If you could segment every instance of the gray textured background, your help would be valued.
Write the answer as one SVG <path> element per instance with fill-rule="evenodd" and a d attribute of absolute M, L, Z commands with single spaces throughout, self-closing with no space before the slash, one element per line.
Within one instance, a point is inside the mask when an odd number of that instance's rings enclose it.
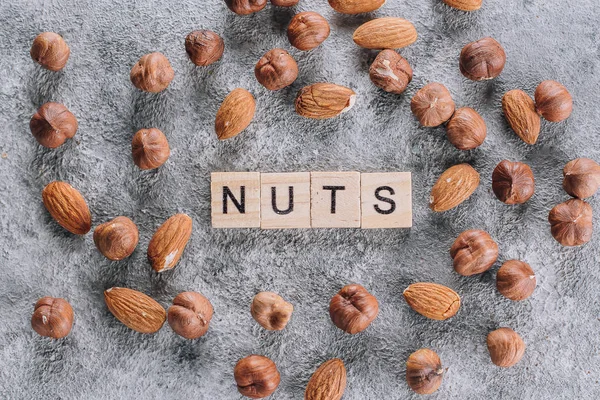
<path fill-rule="evenodd" d="M 579 155 L 599 159 L 600 7 L 597 0 L 484 0 L 483 10 L 469 14 L 450 9 L 438 0 L 408 1 L 391 0 L 373 15 L 347 16 L 335 13 L 324 0 L 302 0 L 294 9 L 267 8 L 254 16 L 237 17 L 220 1 L 19 1 L 0 3 L 0 291 L 0 398 L 63 399 L 238 399 L 232 369 L 238 359 L 251 353 L 266 354 L 277 363 L 283 379 L 272 399 L 301 399 L 308 378 L 319 364 L 332 356 L 344 359 L 349 373 L 345 399 L 414 399 L 405 382 L 404 363 L 409 353 L 421 347 L 435 348 L 448 370 L 436 399 L 591 399 L 600 396 L 598 228 L 591 242 L 581 248 L 562 248 L 551 236 L 546 214 L 554 205 L 569 198 L 561 189 L 562 166 Z M 410 230 L 302 230 L 298 231 L 214 230 L 210 229 L 209 172 L 218 170 L 298 171 L 313 170 L 414 171 L 414 227 Z M 166 325 L 157 334 L 144 336 L 129 330 L 113 318 L 104 304 L 102 290 L 118 285 L 142 290 L 167 307 L 177 292 L 199 290 L 211 300 L 216 311 L 207 336 L 194 342 L 181 339 Z M 108 262 L 94 248 L 91 233 L 81 238 L 67 233 L 52 221 L 41 202 L 41 188 L 54 179 L 67 180 L 84 194 L 92 211 L 94 226 L 118 215 L 130 216 L 140 227 L 140 244 L 131 258 L 121 262 Z M 415 69 L 414 81 L 404 95 L 385 94 L 370 83 L 367 70 L 376 53 L 355 47 L 350 35 L 359 24 L 375 16 L 401 16 L 413 21 L 420 35 L 417 43 L 401 51 Z M 431 80 L 442 82 L 451 90 L 457 105 L 477 108 L 488 123 L 488 138 L 480 149 L 463 153 L 450 146 L 442 129 L 421 129 L 410 113 L 409 102 L 416 90 Z M 509 130 L 501 114 L 500 98 L 508 89 L 521 88 L 531 93 L 543 79 L 558 79 L 571 90 L 576 105 L 571 119 L 561 124 L 544 123 L 538 144 L 528 147 Z M 349 282 L 360 282 L 380 300 L 381 314 L 368 330 L 353 337 L 333 327 L 327 312 L 330 297 Z M 178 210 L 189 214 L 195 222 L 191 241 L 176 270 L 157 276 L 146 262 L 146 247 L 155 228 Z M 358 94 L 355 109 L 329 122 L 306 120 L 294 114 L 293 99 L 299 87 L 321 80 L 351 86 Z M 448 250 L 455 237 L 466 228 L 486 228 L 500 245 L 500 260 L 491 272 L 465 279 L 453 271 Z M 430 188 L 445 167 L 468 161 L 481 173 L 482 183 L 472 198 L 453 211 L 435 215 L 426 207 Z M 458 315 L 446 322 L 429 321 L 412 311 L 401 298 L 404 287 L 416 281 L 433 281 L 453 287 L 464 299 Z M 490 35 L 504 45 L 508 58 L 504 73 L 494 82 L 474 83 L 461 77 L 457 57 L 464 43 Z M 77 136 L 55 151 L 36 144 L 28 129 L 29 118 L 41 104 L 49 100 L 63 102 L 80 120 Z M 493 167 L 504 158 L 530 163 L 536 177 L 536 194 L 526 205 L 509 207 L 494 199 L 490 183 Z M 218 142 L 213 131 L 214 116 L 224 95 L 239 85 L 250 90 L 257 99 L 257 114 L 247 131 L 231 141 Z M 35 300 L 44 295 L 66 297 L 74 307 L 76 323 L 65 340 L 51 341 L 32 332 L 29 322 Z M 298 61 L 301 74 L 292 87 L 271 94 L 256 82 L 252 68 L 264 52 L 276 46 L 287 48 Z M 539 279 L 533 298 L 517 304 L 503 298 L 495 290 L 495 271 L 503 260 L 519 257 L 531 264 Z M 138 92 L 129 82 L 129 70 L 141 55 L 160 50 L 169 58 L 177 74 L 169 89 L 157 95 Z M 319 48 L 306 54 L 291 48 L 284 31 L 296 10 L 321 12 L 332 23 L 332 36 Z M 134 132 L 141 127 L 158 127 L 166 133 L 172 149 L 171 159 L 158 171 L 140 172 L 131 161 L 130 142 Z M 252 320 L 248 307 L 255 292 L 273 289 L 294 304 L 296 310 L 288 327 L 280 333 L 265 332 Z M 522 363 L 503 371 L 491 364 L 485 342 L 488 331 L 506 325 L 520 333 L 528 346 Z M 72 51 L 67 67 L 60 74 L 44 71 L 31 61 L 28 50 L 35 35 L 48 29 L 64 36 Z M 209 67 L 196 69 L 187 58 L 182 44 L 186 33 L 201 27 L 222 33 L 227 47 L 222 61 Z M 591 199 L 595 212 L 600 212 L 600 201 Z"/>

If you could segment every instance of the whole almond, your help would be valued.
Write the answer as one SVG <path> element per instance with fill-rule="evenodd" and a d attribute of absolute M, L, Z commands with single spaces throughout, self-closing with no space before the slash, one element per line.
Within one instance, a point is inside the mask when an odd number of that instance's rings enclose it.
<path fill-rule="evenodd" d="M 479 184 L 480 180 L 478 172 L 468 164 L 460 164 L 449 168 L 442 174 L 433 187 L 430 196 L 430 207 L 433 211 L 440 212 L 449 210 L 457 206 L 470 197 L 477 188 Z"/>
<path fill-rule="evenodd" d="M 443 0 L 443 2 L 449 6 L 459 10 L 466 11 L 475 11 L 480 9 L 482 5 L 483 0 Z"/>
<path fill-rule="evenodd" d="M 410 285 L 403 293 L 405 300 L 413 310 L 428 318 L 436 320 L 445 320 L 455 315 L 460 307 L 460 297 L 456 292 L 449 288 L 439 284 L 422 282 Z"/>
<path fill-rule="evenodd" d="M 105 290 L 104 295 L 105 301 L 110 312 L 121 322 L 129 328 L 141 333 L 155 333 L 161 328 L 166 319 L 166 311 L 160 304 L 145 294 L 138 291 L 126 288 L 115 287 Z"/>
<path fill-rule="evenodd" d="M 248 127 L 254 116 L 256 107 L 255 99 L 250 92 L 242 88 L 237 88 L 232 91 L 224 100 L 219 109 L 216 115 L 215 122 L 215 130 L 219 140 L 225 140 L 236 136 Z"/>
<path fill-rule="evenodd" d="M 384 4 L 386 0 L 328 0 L 331 7 L 338 12 L 345 14 L 357 14 L 370 12 L 374 11 L 378 9 Z"/>
<path fill-rule="evenodd" d="M 59 181 L 54 181 L 47 185 L 42 192 L 42 196 L 44 205 L 56 222 L 71 233 L 82 235 L 86 234 L 91 228 L 91 215 L 86 202 L 81 193 L 67 183 Z"/>
<path fill-rule="evenodd" d="M 316 119 L 321 119 L 332 118 L 351 109 L 355 103 L 356 93 L 352 90 L 346 87 L 329 83 L 318 83 L 302 88 L 297 95 L 295 102 L 295 108 L 297 113 L 304 117 Z"/>
<path fill-rule="evenodd" d="M 533 99 L 528 94 L 521 90 L 511 90 L 504 95 L 502 101 L 502 106 L 505 117 L 508 123 L 515 133 L 527 144 L 535 144 L 539 135 L 541 127 L 541 119 L 537 112 Z"/>
<path fill-rule="evenodd" d="M 314 372 L 307 385 L 304 398 L 306 400 L 340 400 L 344 392 L 346 385 L 346 370 L 343 361 L 337 358 L 335 358 L 325 362 Z"/>
<path fill-rule="evenodd" d="M 396 49 L 405 47 L 415 42 L 417 38 L 417 32 L 413 24 L 409 21 L 405 19 L 393 17 L 384 17 L 369 21 L 358 27 L 353 35 L 353 39 L 356 44 L 364 48 L 373 49 Z"/>
<path fill-rule="evenodd" d="M 162 272 L 174 268 L 181 256 L 188 242 L 192 232 L 192 220 L 187 214 L 176 214 L 163 223 L 154 234 L 149 244 L 147 253 L 149 261 L 156 272 Z"/>

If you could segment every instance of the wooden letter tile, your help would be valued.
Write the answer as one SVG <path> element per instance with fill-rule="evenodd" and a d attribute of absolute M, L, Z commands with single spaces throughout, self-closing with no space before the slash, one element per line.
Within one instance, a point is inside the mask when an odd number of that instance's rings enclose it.
<path fill-rule="evenodd" d="M 311 224 L 313 228 L 359 228 L 361 225 L 361 205 L 360 198 L 361 192 L 360 185 L 361 177 L 359 172 L 311 172 Z"/>
<path fill-rule="evenodd" d="M 361 180 L 362 228 L 408 228 L 412 226 L 411 172 L 395 172 L 393 173 L 361 173 Z"/>
<path fill-rule="evenodd" d="M 260 227 L 260 173 L 256 172 L 216 172 L 211 174 L 211 206 L 212 226 L 215 228 L 247 228 Z"/>
<path fill-rule="evenodd" d="M 295 173 L 261 173 L 261 229 L 310 228 L 310 172 L 299 172 Z"/>

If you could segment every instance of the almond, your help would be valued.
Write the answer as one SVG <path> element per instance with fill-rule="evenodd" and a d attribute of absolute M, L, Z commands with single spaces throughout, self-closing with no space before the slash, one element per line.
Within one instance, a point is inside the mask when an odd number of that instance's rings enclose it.
<path fill-rule="evenodd" d="M 357 28 L 353 35 L 353 39 L 356 44 L 362 47 L 370 49 L 396 49 L 405 47 L 413 43 L 417 40 L 417 32 L 413 24 L 409 21 L 405 19 L 393 17 L 385 17 L 372 20 L 365 23 Z"/>
<path fill-rule="evenodd" d="M 443 2 L 449 6 L 459 10 L 466 11 L 475 11 L 480 9 L 482 5 L 483 0 L 443 0 Z"/>
<path fill-rule="evenodd" d="M 355 103 L 356 93 L 352 90 L 346 87 L 329 83 L 318 83 L 302 88 L 298 93 L 295 102 L 295 108 L 297 113 L 304 117 L 316 119 L 323 119 L 332 118 L 351 109 Z"/>
<path fill-rule="evenodd" d="M 422 282 L 410 285 L 403 293 L 405 300 L 413 310 L 428 318 L 436 320 L 445 320 L 455 315 L 460 307 L 460 297 L 456 292 L 449 288 L 439 284 Z"/>
<path fill-rule="evenodd" d="M 232 91 L 224 100 L 219 109 L 216 115 L 215 122 L 215 130 L 219 140 L 225 140 L 236 136 L 248 127 L 254 116 L 256 107 L 255 99 L 250 92 L 245 89 L 237 88 Z"/>
<path fill-rule="evenodd" d="M 91 215 L 86 202 L 81 193 L 67 183 L 59 181 L 54 181 L 47 185 L 42 192 L 42 196 L 44 205 L 56 222 L 71 233 L 82 235 L 86 234 L 91 228 Z"/>
<path fill-rule="evenodd" d="M 541 118 L 538 114 L 533 100 L 528 94 L 521 90 L 511 90 L 504 95 L 502 101 L 502 106 L 505 117 L 508 123 L 515 133 L 527 144 L 535 144 L 539 135 L 541 127 Z"/>
<path fill-rule="evenodd" d="M 457 206 L 471 196 L 478 186 L 480 181 L 478 172 L 468 164 L 460 164 L 449 168 L 442 174 L 433 187 L 430 196 L 430 207 L 433 211 L 440 212 L 449 210 Z"/>
<path fill-rule="evenodd" d="M 352 0 L 328 0 L 331 7 L 338 12 L 346 14 L 357 14 L 370 12 L 374 11 L 378 9 L 384 4 L 386 0 L 358 0 L 360 1 Z"/>
<path fill-rule="evenodd" d="M 340 400 L 344 392 L 346 385 L 346 370 L 343 361 L 337 358 L 335 358 L 325 362 L 314 372 L 307 385 L 304 398 L 306 400 Z"/>
<path fill-rule="evenodd" d="M 126 288 L 115 287 L 105 290 L 104 295 L 105 301 L 110 312 L 121 322 L 129 328 L 141 333 L 155 333 L 161 328 L 166 319 L 166 311 L 160 304 L 145 294 L 138 291 Z"/>
<path fill-rule="evenodd" d="M 192 220 L 187 214 L 176 214 L 163 223 L 157 230 L 150 241 L 147 253 L 149 261 L 156 272 L 161 272 L 172 269 L 178 262 L 188 242 L 192 232 Z"/>

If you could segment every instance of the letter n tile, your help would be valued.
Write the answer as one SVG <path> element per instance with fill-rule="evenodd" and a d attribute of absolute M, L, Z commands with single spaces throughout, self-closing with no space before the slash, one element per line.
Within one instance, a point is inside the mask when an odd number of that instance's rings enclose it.
<path fill-rule="evenodd" d="M 215 228 L 255 228 L 260 227 L 260 173 L 256 172 L 215 172 L 211 174 L 211 208 L 212 226 Z"/>

